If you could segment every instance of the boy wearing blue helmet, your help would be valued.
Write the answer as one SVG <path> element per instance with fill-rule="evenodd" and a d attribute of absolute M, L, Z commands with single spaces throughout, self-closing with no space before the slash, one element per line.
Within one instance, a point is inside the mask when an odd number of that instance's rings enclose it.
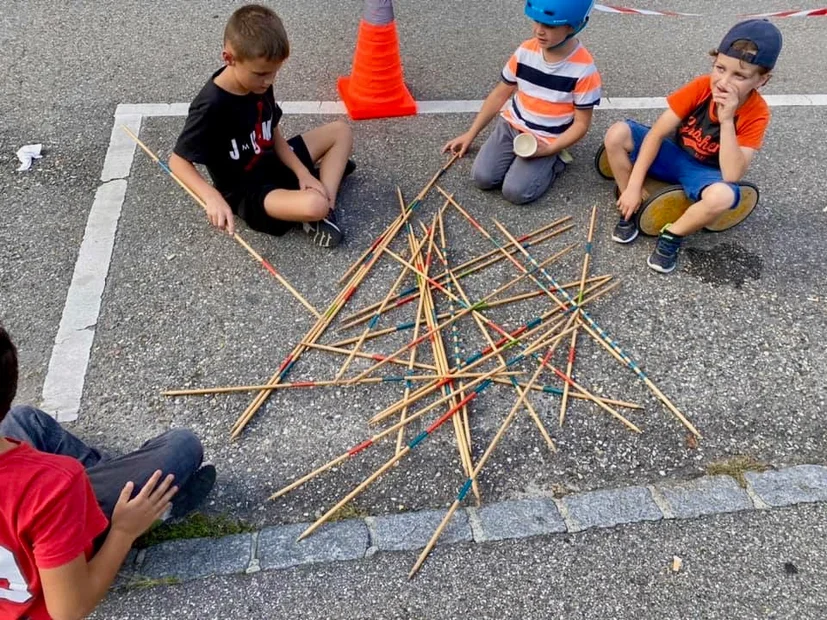
<path fill-rule="evenodd" d="M 560 157 L 561 152 L 584 138 L 591 124 L 593 109 L 600 101 L 602 85 L 600 76 L 588 51 L 575 37 L 587 24 L 595 0 L 526 0 L 525 14 L 534 21 L 533 37 L 520 46 L 503 69 L 500 82 L 487 97 L 469 130 L 446 144 L 442 150 L 464 155 L 477 135 L 499 114 L 494 130 L 483 145 L 473 165 L 472 176 L 476 186 L 485 190 L 501 187 L 504 198 L 517 205 L 534 201 L 545 193 L 566 166 Z M 517 156 L 514 152 L 514 139 L 522 133 L 532 134 L 537 142 L 536 152 L 529 156 Z"/>
<path fill-rule="evenodd" d="M 766 19 L 752 19 L 737 24 L 726 34 L 718 48 L 711 53 L 713 60 L 711 74 L 701 76 L 669 95 L 668 107 L 651 129 L 632 120 L 616 123 L 607 131 L 604 142 L 609 163 L 621 193 L 617 203 L 622 215 L 611 238 L 620 243 L 630 243 L 638 236 L 638 224 L 634 215 L 641 205 L 643 185 L 648 173 L 665 182 L 680 184 L 688 198 L 695 202 L 677 220 L 662 229 L 655 249 L 648 260 L 648 265 L 657 272 L 668 273 L 675 269 L 679 249 L 684 238 L 713 223 L 727 210 L 737 207 L 740 201 L 740 182 L 761 145 L 770 117 L 769 107 L 756 90 L 768 82 L 782 47 L 781 32 Z"/>

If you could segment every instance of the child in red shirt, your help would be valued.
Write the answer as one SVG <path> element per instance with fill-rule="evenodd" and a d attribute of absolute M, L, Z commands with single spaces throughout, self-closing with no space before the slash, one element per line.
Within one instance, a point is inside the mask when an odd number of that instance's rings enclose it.
<path fill-rule="evenodd" d="M 617 204 L 622 214 L 611 238 L 620 243 L 630 243 L 638 236 L 638 226 L 634 215 L 641 205 L 643 184 L 648 174 L 667 182 L 680 184 L 689 198 L 695 202 L 680 218 L 661 232 L 656 248 L 648 260 L 648 265 L 657 272 L 668 273 L 676 268 L 678 251 L 684 238 L 716 220 L 722 213 L 737 206 L 741 200 L 739 185 L 763 139 L 770 117 L 769 107 L 756 90 L 767 83 L 781 50 L 782 38 L 780 31 L 766 19 L 754 19 L 735 24 L 712 54 L 714 58 L 711 74 L 699 77 L 667 97 L 669 109 L 662 114 L 651 129 L 633 121 L 615 123 L 607 132 L 604 141 L 609 163 L 620 190 Z"/>
<path fill-rule="evenodd" d="M 16 392 L 18 371 L 16 351 L 6 331 L 0 325 L 0 618 L 40 620 L 86 617 L 93 610 L 107 592 L 135 539 L 162 517 L 183 515 L 202 501 L 216 480 L 213 466 L 201 467 L 202 449 L 199 441 L 188 431 L 171 431 L 146 443 L 138 452 L 113 459 L 90 447 L 66 431 L 48 415 L 31 407 L 10 407 Z"/>

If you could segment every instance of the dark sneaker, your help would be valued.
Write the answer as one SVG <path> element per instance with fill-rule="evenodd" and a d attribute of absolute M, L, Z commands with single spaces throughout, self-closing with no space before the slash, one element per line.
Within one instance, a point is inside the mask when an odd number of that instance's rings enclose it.
<path fill-rule="evenodd" d="M 343 178 L 350 176 L 356 169 L 356 164 L 352 159 L 348 159 L 346 166 L 343 173 Z"/>
<path fill-rule="evenodd" d="M 314 222 L 305 222 L 301 225 L 305 233 L 312 237 L 312 241 L 314 244 L 324 248 L 333 248 L 339 245 L 343 237 L 341 230 L 336 223 L 336 219 L 333 211 L 330 211 L 328 217 L 320 221 Z"/>
<path fill-rule="evenodd" d="M 627 244 L 632 242 L 638 237 L 639 231 L 636 219 L 633 215 L 631 220 L 620 219 L 615 227 L 612 235 L 612 239 L 617 242 L 623 244 Z"/>
<path fill-rule="evenodd" d="M 184 517 L 195 511 L 204 501 L 214 486 L 216 479 L 216 468 L 212 465 L 204 465 L 193 474 L 186 483 L 173 498 L 172 503 L 172 508 L 169 517 L 172 519 L 179 519 Z"/>
<path fill-rule="evenodd" d="M 664 229 L 661 233 L 658 239 L 656 248 L 647 260 L 649 267 L 661 273 L 669 273 L 676 269 L 678 253 L 684 238 L 670 233 Z"/>

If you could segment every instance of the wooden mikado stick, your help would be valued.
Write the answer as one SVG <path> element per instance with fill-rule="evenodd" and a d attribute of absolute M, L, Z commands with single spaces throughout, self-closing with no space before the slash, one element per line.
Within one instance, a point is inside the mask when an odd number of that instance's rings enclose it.
<path fill-rule="evenodd" d="M 476 467 L 463 486 L 446 514 L 418 558 L 408 575 L 409 580 L 416 574 L 434 547 L 438 539 L 441 535 L 467 494 L 467 489 L 473 482 L 487 462 L 499 442 L 513 421 L 521 406 L 530 390 L 524 390 L 518 397 L 508 414 L 504 419 L 493 439 L 477 463 Z M 549 348 L 541 363 L 537 367 L 529 382 L 529 387 L 535 383 L 546 362 L 550 359 L 560 341 L 556 340 Z"/>
<path fill-rule="evenodd" d="M 346 380 L 321 380 L 319 381 L 301 381 L 286 383 L 280 383 L 276 385 L 263 384 L 213 387 L 207 388 L 192 388 L 162 391 L 160 395 L 170 397 L 207 395 L 253 391 L 258 391 L 266 389 L 278 390 L 285 389 L 299 389 L 340 386 L 347 386 L 352 385 Z M 460 372 L 449 376 L 440 374 L 422 375 L 411 374 L 398 376 L 370 377 L 354 385 L 369 384 L 390 383 L 424 381 L 430 381 L 454 378 L 476 378 L 482 376 L 482 373 L 464 373 Z M 525 373 L 519 371 L 506 371 L 498 376 L 517 376 Z"/>
<path fill-rule="evenodd" d="M 397 217 L 386 229 L 384 232 L 377 237 L 363 254 L 348 268 L 339 281 L 340 285 L 344 281 L 356 270 L 374 257 L 380 255 L 382 250 L 380 246 L 387 245 L 386 240 L 389 236 L 394 237 L 403 223 L 418 206 L 427 194 L 440 178 L 452 165 L 458 158 L 458 154 L 454 154 L 449 160 L 433 177 L 420 192 L 402 215 Z"/>
<path fill-rule="evenodd" d="M 282 277 L 274 267 L 248 244 L 238 233 L 233 233 L 232 238 L 240 245 L 275 278 L 296 299 L 310 312 L 317 318 L 321 318 L 320 314 L 286 279 Z M 206 210 L 206 203 L 176 175 L 172 172 L 170 168 L 158 158 L 156 154 L 152 151 L 126 126 L 120 126 L 138 146 L 169 176 L 200 206 Z"/>
<path fill-rule="evenodd" d="M 588 230 L 580 284 L 577 300 L 579 306 L 582 302 L 591 257 L 593 237 L 597 214 L 597 205 L 594 205 L 592 211 Z M 578 334 L 578 330 L 576 328 L 572 335 L 567 362 L 566 373 L 566 377 L 572 377 L 575 359 Z M 564 423 L 567 410 L 570 383 L 564 382 L 559 419 L 559 424 L 561 428 Z"/>
<path fill-rule="evenodd" d="M 423 263 L 421 256 L 417 252 L 415 264 L 424 276 L 419 279 L 421 295 L 425 297 L 424 307 L 426 322 L 429 330 L 436 326 L 435 317 L 436 313 L 432 293 L 428 284 L 427 280 L 431 264 L 431 260 L 435 247 L 434 243 L 438 217 L 438 212 L 434 217 L 429 234 L 429 244 L 426 259 Z M 468 475 L 473 470 L 473 465 L 466 435 L 460 419 L 461 409 L 450 418 L 454 428 L 458 451 L 464 472 Z M 442 338 L 443 331 L 430 341 L 435 361 L 440 372 L 447 372 L 450 366 L 448 362 Z M 454 388 L 452 380 L 442 385 L 443 394 L 451 394 L 452 397 L 449 402 L 449 408 L 455 407 L 462 399 Z M 412 227 L 408 225 L 408 237 L 409 245 L 413 246 L 415 239 Z"/>

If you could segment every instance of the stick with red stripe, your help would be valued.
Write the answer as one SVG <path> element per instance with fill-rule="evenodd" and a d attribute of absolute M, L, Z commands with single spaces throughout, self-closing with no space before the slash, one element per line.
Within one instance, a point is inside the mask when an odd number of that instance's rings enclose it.
<path fill-rule="evenodd" d="M 240 245 L 257 261 L 310 312 L 318 318 L 322 318 L 320 313 L 285 279 L 280 275 L 272 265 L 243 240 L 239 234 L 233 233 L 233 239 Z M 194 200 L 198 204 L 206 210 L 206 203 L 176 175 L 130 130 L 125 126 L 121 127 L 130 137 L 160 168 L 183 188 Z"/>
<path fill-rule="evenodd" d="M 590 262 L 592 248 L 593 236 L 597 213 L 597 206 L 595 205 L 592 210 L 586 244 L 580 285 L 577 300 L 578 307 L 582 305 L 583 296 Z M 571 379 L 575 360 L 578 331 L 576 328 L 572 336 L 567 363 L 566 372 L 566 376 Z M 561 428 L 564 423 L 567 410 L 569 395 L 569 382 L 564 382 L 559 421 Z"/>
<path fill-rule="evenodd" d="M 323 315 L 303 339 L 294 349 L 271 379 L 270 384 L 276 384 L 280 383 L 301 355 L 307 349 L 308 345 L 316 342 L 348 301 L 352 297 L 382 253 L 394 238 L 413 211 L 409 209 L 404 216 L 399 217 L 386 232 L 378 245 L 367 261 L 363 262 L 339 294 L 329 306 Z M 271 391 L 264 390 L 255 398 L 233 426 L 231 437 L 236 439 L 268 397 Z"/>

